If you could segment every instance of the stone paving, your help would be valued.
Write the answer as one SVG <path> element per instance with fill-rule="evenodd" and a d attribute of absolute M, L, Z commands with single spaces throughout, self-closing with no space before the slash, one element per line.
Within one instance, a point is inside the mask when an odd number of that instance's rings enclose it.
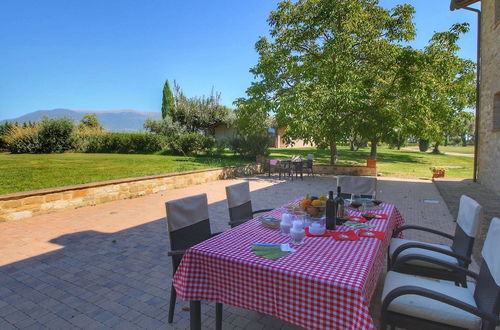
<path fill-rule="evenodd" d="M 166 323 L 171 275 L 171 259 L 165 254 L 169 247 L 165 221 L 165 201 L 204 192 L 208 194 L 210 216 L 213 232 L 227 230 L 228 214 L 224 187 L 243 180 L 226 180 L 169 191 L 134 199 L 117 201 L 95 206 L 66 211 L 0 224 L 0 329 L 140 329 L 185 329 L 189 327 L 188 303 L 178 299 L 173 325 Z M 408 223 L 424 225 L 450 233 L 454 231 L 455 223 L 432 181 L 379 178 L 378 196 L 385 201 L 396 204 Z M 335 177 L 316 177 L 293 181 L 278 180 L 265 177 L 249 178 L 254 209 L 276 207 L 307 193 L 318 194 L 332 190 L 336 184 Z M 269 316 L 224 305 L 224 329 L 292 329 L 296 327 Z M 214 328 L 214 303 L 202 303 L 203 328 Z M 383 273 L 372 303 L 372 314 L 377 320 Z M 410 232 L 406 237 L 437 242 L 443 242 L 424 233 Z M 437 204 L 424 203 L 423 200 L 436 200 Z"/>
<path fill-rule="evenodd" d="M 473 256 L 476 262 L 480 263 L 481 259 L 480 252 L 482 248 L 490 222 L 493 217 L 500 217 L 500 195 L 493 192 L 483 185 L 477 183 L 470 179 L 436 179 L 435 184 L 447 205 L 450 211 L 455 218 L 458 214 L 459 202 L 461 195 L 466 195 L 474 199 L 483 206 L 483 212 L 477 241 L 473 248 Z"/>

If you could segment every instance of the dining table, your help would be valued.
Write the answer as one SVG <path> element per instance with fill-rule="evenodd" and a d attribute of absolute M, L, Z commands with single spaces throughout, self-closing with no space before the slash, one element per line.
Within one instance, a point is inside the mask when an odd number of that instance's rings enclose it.
<path fill-rule="evenodd" d="M 396 206 L 388 203 L 383 203 L 370 212 L 384 216 L 369 221 L 373 231 L 382 232 L 381 237 L 360 237 L 356 240 L 336 240 L 333 236 L 321 237 L 306 237 L 302 245 L 291 245 L 296 251 L 273 261 L 256 255 L 252 250 L 253 243 L 291 243 L 290 237 L 282 236 L 279 229 L 264 227 L 258 217 L 192 247 L 186 251 L 173 279 L 173 284 L 179 297 L 190 302 L 190 321 L 191 329 L 201 329 L 200 301 L 212 301 L 267 314 L 287 322 L 309 329 L 377 329 L 369 310 L 370 302 L 385 261 L 385 257 L 393 231 L 403 224 L 404 220 Z M 303 198 L 299 198 L 269 212 L 263 216 L 278 218 L 289 209 L 287 205 L 296 205 Z M 346 232 L 352 230 L 344 225 L 338 225 L 335 232 Z M 347 207 L 350 216 L 360 216 L 362 212 Z"/>

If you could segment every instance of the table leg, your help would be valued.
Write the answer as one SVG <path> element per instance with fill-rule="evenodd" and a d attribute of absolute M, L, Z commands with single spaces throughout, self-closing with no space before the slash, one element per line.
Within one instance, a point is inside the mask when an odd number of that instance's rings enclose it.
<path fill-rule="evenodd" d="M 217 301 L 216 306 L 216 330 L 221 330 L 222 328 L 222 319 L 223 307 L 222 303 L 218 303 Z"/>
<path fill-rule="evenodd" d="M 190 302 L 190 329 L 193 330 L 201 330 L 201 305 L 200 301 L 193 300 L 191 301 Z"/>

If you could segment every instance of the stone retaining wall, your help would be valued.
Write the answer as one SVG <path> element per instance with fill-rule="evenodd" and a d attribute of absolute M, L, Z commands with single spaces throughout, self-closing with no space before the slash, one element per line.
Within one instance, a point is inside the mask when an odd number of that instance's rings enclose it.
<path fill-rule="evenodd" d="M 241 176 L 253 175 L 260 172 L 260 164 L 247 164 L 247 165 L 216 168 L 181 172 L 150 176 L 104 181 L 99 182 L 31 191 L 0 195 L 0 222 L 23 219 L 37 215 L 61 210 L 95 205 L 111 201 L 137 197 L 166 190 L 180 188 L 195 184 L 200 184 L 213 181 Z"/>
<path fill-rule="evenodd" d="M 313 172 L 316 174 L 320 174 L 343 175 L 366 176 L 377 176 L 376 167 L 360 166 L 347 166 L 325 165 L 313 165 Z"/>

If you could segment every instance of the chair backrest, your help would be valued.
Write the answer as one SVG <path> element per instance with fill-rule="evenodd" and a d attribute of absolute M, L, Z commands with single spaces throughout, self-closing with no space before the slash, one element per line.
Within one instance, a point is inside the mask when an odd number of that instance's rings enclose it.
<path fill-rule="evenodd" d="M 377 185 L 377 177 L 353 176 L 337 176 L 337 186 L 340 186 L 342 191 L 342 196 L 350 197 L 350 194 L 359 194 L 363 197 L 372 197 L 372 195 L 376 193 Z"/>
<path fill-rule="evenodd" d="M 226 186 L 226 191 L 228 206 L 229 211 L 230 221 L 234 221 L 249 220 L 253 218 L 253 213 L 250 194 L 249 183 L 247 181 L 233 185 Z"/>
<path fill-rule="evenodd" d="M 476 287 L 474 293 L 474 298 L 479 309 L 497 316 L 500 314 L 500 255 L 498 252 L 498 243 L 500 239 L 500 218 L 493 218 L 490 225 L 482 250 L 483 261 L 476 284 Z M 495 329 L 495 325 L 485 321 L 483 321 L 482 329 Z"/>
<path fill-rule="evenodd" d="M 294 162 L 300 162 L 304 159 L 301 158 L 303 157 L 299 155 L 295 155 L 291 157 L 291 161 Z"/>
<path fill-rule="evenodd" d="M 468 257 L 472 254 L 473 247 L 475 238 L 477 234 L 481 217 L 481 213 L 482 209 L 481 205 L 471 198 L 463 194 L 460 199 L 459 210 L 457 220 L 457 225 L 455 231 L 455 237 L 452 246 L 453 251 L 458 254 Z"/>
<path fill-rule="evenodd" d="M 211 233 L 209 220 L 207 194 L 201 194 L 166 202 L 167 228 L 170 240 L 170 245 L 172 250 L 184 250 L 204 241 L 211 237 Z M 180 256 L 174 256 L 174 271 L 183 257 Z"/>

